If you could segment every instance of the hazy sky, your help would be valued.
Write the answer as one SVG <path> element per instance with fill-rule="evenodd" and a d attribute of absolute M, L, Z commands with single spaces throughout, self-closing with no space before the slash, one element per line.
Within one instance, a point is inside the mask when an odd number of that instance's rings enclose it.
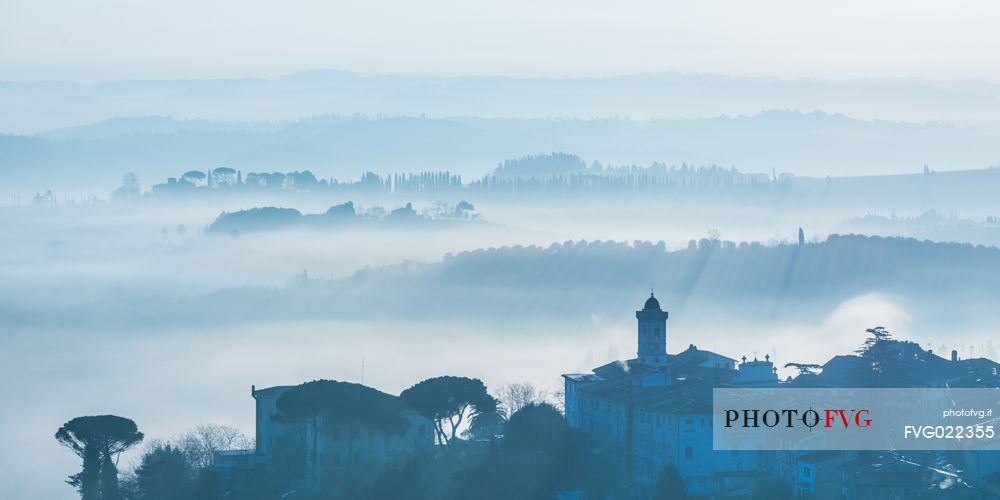
<path fill-rule="evenodd" d="M 994 56 L 1000 48 L 1000 3 L 992 1 L 852 0 L 676 1 L 510 0 L 486 2 L 463 0 L 375 0 L 353 1 L 317 0 L 0 0 L 0 80 L 162 78 L 273 76 L 304 69 L 333 68 L 369 73 L 470 74 L 502 74 L 516 76 L 600 75 L 673 70 L 761 76 L 844 78 L 890 76 L 910 76 L 934 79 L 979 78 L 1000 82 L 1000 67 Z"/>

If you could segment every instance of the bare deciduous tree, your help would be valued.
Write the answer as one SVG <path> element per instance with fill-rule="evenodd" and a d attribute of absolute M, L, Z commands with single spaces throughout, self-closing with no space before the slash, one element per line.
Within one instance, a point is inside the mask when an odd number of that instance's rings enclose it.
<path fill-rule="evenodd" d="M 250 449 L 254 447 L 254 440 L 235 427 L 215 424 L 201 424 L 183 433 L 175 440 L 176 446 L 183 451 L 190 465 L 197 469 L 208 467 L 212 464 L 213 453 L 219 451 L 227 451 L 245 449 Z"/>
<path fill-rule="evenodd" d="M 518 382 L 502 384 L 497 391 L 497 399 L 499 400 L 507 418 L 529 404 L 541 403 L 546 401 L 547 397 L 546 391 L 538 389 L 535 385 L 529 382 Z"/>

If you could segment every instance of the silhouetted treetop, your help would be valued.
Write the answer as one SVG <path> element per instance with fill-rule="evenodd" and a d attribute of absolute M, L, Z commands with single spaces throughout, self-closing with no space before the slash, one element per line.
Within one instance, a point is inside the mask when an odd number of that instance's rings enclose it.
<path fill-rule="evenodd" d="M 76 417 L 60 427 L 55 436 L 59 442 L 79 455 L 83 453 L 87 445 L 95 445 L 101 450 L 111 454 L 116 455 L 142 441 L 144 434 L 138 431 L 136 423 L 130 419 L 113 415 L 92 416 Z"/>
<path fill-rule="evenodd" d="M 482 381 L 474 378 L 450 376 L 441 376 L 422 381 L 402 392 L 400 398 L 419 413 L 435 422 L 435 428 L 439 442 L 448 445 L 454 440 L 458 429 L 467 418 L 496 411 L 497 401 L 489 395 Z"/>
<path fill-rule="evenodd" d="M 138 429 L 134 421 L 126 418 L 113 415 L 80 416 L 67 422 L 57 430 L 54 438 L 84 460 L 81 472 L 71 476 L 67 482 L 81 493 L 81 500 L 117 500 L 119 495 L 118 486 L 118 473 L 116 465 L 119 454 L 142 441 L 144 436 Z"/>
<path fill-rule="evenodd" d="M 289 418 L 306 418 L 318 415 L 335 419 L 342 419 L 376 428 L 388 433 L 404 433 L 408 426 L 408 421 L 402 414 L 404 407 L 398 398 L 369 387 L 353 383 L 328 380 L 317 380 L 304 383 L 289 390 L 280 396 L 276 404 L 280 413 Z"/>
<path fill-rule="evenodd" d="M 562 457 L 569 452 L 570 440 L 570 430 L 562 414 L 554 407 L 546 403 L 531 403 L 511 415 L 504 429 L 504 443 L 505 453 L 517 454 L 522 453 L 542 452 L 554 457 Z"/>

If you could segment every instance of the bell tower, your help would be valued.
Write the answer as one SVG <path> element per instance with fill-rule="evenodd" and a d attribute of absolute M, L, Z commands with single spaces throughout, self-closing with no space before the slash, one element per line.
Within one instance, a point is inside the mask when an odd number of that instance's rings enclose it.
<path fill-rule="evenodd" d="M 662 310 L 658 301 L 652 292 L 646 301 L 642 310 L 636 311 L 636 316 L 638 325 L 638 363 L 656 366 L 664 366 L 666 362 L 666 321 L 668 317 L 668 312 Z"/>

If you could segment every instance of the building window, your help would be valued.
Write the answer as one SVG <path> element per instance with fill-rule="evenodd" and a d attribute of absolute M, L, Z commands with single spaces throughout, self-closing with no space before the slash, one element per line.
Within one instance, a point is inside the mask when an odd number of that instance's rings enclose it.
<path fill-rule="evenodd" d="M 685 425 L 687 425 L 689 426 L 693 424 L 693 419 L 689 418 L 686 418 L 685 421 Z"/>
<path fill-rule="evenodd" d="M 332 433 L 332 439 L 337 442 L 340 438 L 340 428 L 335 426 L 332 430 L 331 435 Z"/>
<path fill-rule="evenodd" d="M 684 450 L 684 458 L 689 460 L 694 458 L 693 457 L 693 449 L 691 446 L 687 446 Z"/>

